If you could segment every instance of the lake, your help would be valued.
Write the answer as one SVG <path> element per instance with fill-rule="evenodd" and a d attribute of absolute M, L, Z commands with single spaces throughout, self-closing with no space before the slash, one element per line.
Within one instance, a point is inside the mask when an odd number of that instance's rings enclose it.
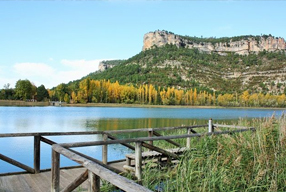
<path fill-rule="evenodd" d="M 259 118 L 268 117 L 274 114 L 279 117 L 284 111 L 283 109 L 237 109 L 233 108 L 229 109 L 223 108 L 212 109 L 204 108 L 146 108 L 92 107 L 0 107 L 0 133 L 16 133 L 39 132 L 60 132 L 83 131 L 111 130 L 164 127 L 199 124 L 206 124 L 208 119 L 212 118 L 214 123 L 218 122 L 226 121 L 230 124 L 234 123 L 240 118 Z M 16 138 L 0 138 L 0 153 L 32 167 L 33 165 L 33 137 L 20 137 Z M 67 142 L 86 141 L 102 140 L 101 135 L 91 135 L 89 136 L 74 136 L 48 137 L 59 143 Z M 51 148 L 48 144 L 41 143 L 41 169 L 51 168 Z M 128 151 L 126 148 L 120 145 L 110 145 L 108 149 L 108 160 L 124 159 L 124 153 Z M 94 147 L 85 147 L 76 150 L 101 160 L 101 146 Z M 0 160 L 0 173 L 22 171 L 21 169 Z M 61 158 L 61 166 L 77 165 L 65 158 Z"/>

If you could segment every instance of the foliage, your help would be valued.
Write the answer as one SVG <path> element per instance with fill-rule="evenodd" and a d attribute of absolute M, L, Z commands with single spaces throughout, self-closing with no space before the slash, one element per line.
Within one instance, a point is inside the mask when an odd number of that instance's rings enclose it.
<path fill-rule="evenodd" d="M 112 66 L 118 65 L 124 62 L 126 60 L 106 60 L 101 62 L 107 65 L 114 65 Z"/>
<path fill-rule="evenodd" d="M 32 97 L 34 97 L 36 92 L 36 88 L 30 81 L 26 79 L 27 80 L 19 80 L 16 82 L 15 91 L 15 98 L 16 98 L 21 100 L 32 99 Z"/>
<path fill-rule="evenodd" d="M 10 100 L 14 99 L 14 95 L 15 95 L 14 89 L 10 88 L 10 84 L 8 83 L 4 85 L 3 89 L 0 90 L 0 99 L 3 100 Z"/>
<path fill-rule="evenodd" d="M 229 106 L 236 107 L 240 106 L 247 107 L 286 107 L 286 98 L 285 94 L 278 95 L 249 93 L 249 91 L 245 91 L 239 94 L 222 93 L 218 94 L 215 92 L 208 90 L 194 88 L 188 89 L 178 89 L 174 87 L 166 87 L 155 86 L 151 84 L 148 84 L 136 86 L 128 84 L 121 85 L 118 81 L 113 83 L 109 80 L 93 80 L 88 78 L 79 82 L 79 88 L 76 90 L 69 90 L 68 86 L 63 84 L 59 85 L 55 90 L 50 90 L 50 96 L 55 100 L 59 100 L 62 95 L 60 93 L 64 94 L 64 98 L 60 100 L 64 101 L 74 103 L 125 103 L 129 104 L 132 103 L 158 105 L 173 105 L 210 106 Z"/>
<path fill-rule="evenodd" d="M 86 78 L 97 80 L 108 79 L 112 83 L 117 81 L 121 84 L 132 84 L 136 86 L 147 84 L 151 84 L 155 86 L 166 87 L 172 87 L 188 89 L 193 88 L 200 90 L 215 90 L 219 93 L 227 93 L 242 92 L 247 89 L 258 93 L 263 90 L 265 94 L 270 86 L 265 86 L 270 79 L 255 77 L 250 79 L 248 84 L 243 83 L 241 78 L 234 78 L 230 79 L 226 78 L 226 74 L 243 73 L 251 73 L 255 74 L 258 71 L 277 70 L 278 71 L 286 67 L 286 56 L 285 52 L 270 52 L 264 51 L 257 54 L 251 53 L 247 56 L 230 53 L 224 56 L 217 53 L 213 53 L 209 54 L 201 52 L 197 49 L 179 48 L 174 45 L 168 44 L 162 47 L 156 47 L 143 51 L 132 57 L 124 61 L 120 64 L 101 73 L 97 72 L 92 73 L 78 81 L 69 83 L 68 86 L 75 84 Z M 282 93 L 286 85 L 281 84 L 276 93 Z M 264 82 L 264 87 L 261 87 L 261 82 Z"/>
<path fill-rule="evenodd" d="M 48 92 L 45 87 L 46 86 L 42 85 L 38 87 L 37 90 L 37 101 L 42 101 L 49 98 L 49 96 Z"/>
<path fill-rule="evenodd" d="M 285 161 L 286 157 L 285 143 L 286 145 L 286 118 L 285 115 L 277 119 L 273 117 L 265 119 L 255 119 L 246 126 L 251 126 L 256 128 L 256 132 L 246 132 L 237 134 L 205 137 L 191 140 L 192 151 L 186 152 L 182 158 L 176 166 L 165 171 L 160 169 L 151 169 L 147 166 L 143 172 L 143 184 L 151 189 L 155 186 L 160 186 L 161 191 L 171 192 L 176 191 L 286 191 L 285 179 L 286 175 L 285 169 L 286 165 Z M 240 125 L 244 126 L 248 122 L 241 121 Z"/>

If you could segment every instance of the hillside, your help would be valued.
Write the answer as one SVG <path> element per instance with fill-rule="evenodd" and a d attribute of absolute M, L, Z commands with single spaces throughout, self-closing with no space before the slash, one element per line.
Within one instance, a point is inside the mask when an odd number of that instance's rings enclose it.
<path fill-rule="evenodd" d="M 262 51 L 257 54 L 253 53 L 246 55 L 240 55 L 233 53 L 228 53 L 225 55 L 221 55 L 215 52 L 209 53 L 201 52 L 197 49 L 190 49 L 173 45 L 167 44 L 163 46 L 145 50 L 116 66 L 100 73 L 96 72 L 90 74 L 86 77 L 97 80 L 102 79 L 108 79 L 114 82 L 117 80 L 122 84 L 130 83 L 135 84 L 151 84 L 159 86 L 174 86 L 177 88 L 192 88 L 196 87 L 202 89 L 208 89 L 226 93 L 242 92 L 244 90 L 250 90 L 250 92 L 258 92 L 278 94 L 284 92 L 286 80 L 286 57 L 284 51 L 272 52 Z"/>
<path fill-rule="evenodd" d="M 107 60 L 100 62 L 98 67 L 98 71 L 99 71 L 101 72 L 113 67 L 120 64 L 124 62 L 126 60 Z"/>

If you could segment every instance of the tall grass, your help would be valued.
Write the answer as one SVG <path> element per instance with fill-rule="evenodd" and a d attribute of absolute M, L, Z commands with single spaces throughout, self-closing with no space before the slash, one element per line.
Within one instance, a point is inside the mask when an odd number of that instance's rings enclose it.
<path fill-rule="evenodd" d="M 256 132 L 246 132 L 230 135 L 224 135 L 196 138 L 192 139 L 192 148 L 196 150 L 187 151 L 176 166 L 167 170 L 151 169 L 150 166 L 146 166 L 143 172 L 143 184 L 150 189 L 169 192 L 170 191 L 286 191 L 286 118 L 284 115 L 279 118 L 254 119 L 253 121 L 240 121 L 240 125 L 246 125 L 256 127 Z"/>

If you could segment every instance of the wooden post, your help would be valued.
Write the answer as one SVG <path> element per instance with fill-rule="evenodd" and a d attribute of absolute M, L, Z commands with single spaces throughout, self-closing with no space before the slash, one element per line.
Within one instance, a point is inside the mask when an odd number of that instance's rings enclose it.
<path fill-rule="evenodd" d="M 34 136 L 34 167 L 35 173 L 40 173 L 40 136 Z"/>
<path fill-rule="evenodd" d="M 96 175 L 91 171 L 88 171 L 89 185 L 90 183 L 88 192 L 100 192 L 100 177 Z"/>
<path fill-rule="evenodd" d="M 65 188 L 60 192 L 69 192 L 74 190 L 75 189 L 85 181 L 87 180 L 88 176 L 88 170 L 85 171 L 85 172 L 80 175 L 71 183 Z"/>
<path fill-rule="evenodd" d="M 140 142 L 136 142 L 135 145 L 135 175 L 137 178 L 140 183 L 142 179 L 142 143 Z"/>
<path fill-rule="evenodd" d="M 52 175 L 52 179 L 51 192 L 59 192 L 60 190 L 60 184 L 59 186 L 60 182 L 60 154 L 57 152 L 53 150 L 52 151 L 52 166 L 51 171 Z"/>
<path fill-rule="evenodd" d="M 209 121 L 208 128 L 208 132 L 211 133 L 215 130 L 213 130 L 212 117 Z"/>
<path fill-rule="evenodd" d="M 187 137 L 187 142 L 186 147 L 189 148 L 190 148 L 190 147 L 191 143 L 190 145 L 191 139 L 190 137 Z M 191 128 L 187 128 L 187 134 L 189 135 L 191 132 Z"/>
<path fill-rule="evenodd" d="M 148 137 L 153 137 L 153 131 L 148 131 Z M 152 145 L 153 145 L 153 141 L 149 141 L 149 144 Z"/>
<path fill-rule="evenodd" d="M 102 145 L 102 162 L 105 164 L 107 164 L 108 160 L 108 146 L 109 145 L 106 144 Z M 101 135 L 103 136 L 103 141 L 107 141 L 108 139 L 108 135 L 106 134 Z"/>

